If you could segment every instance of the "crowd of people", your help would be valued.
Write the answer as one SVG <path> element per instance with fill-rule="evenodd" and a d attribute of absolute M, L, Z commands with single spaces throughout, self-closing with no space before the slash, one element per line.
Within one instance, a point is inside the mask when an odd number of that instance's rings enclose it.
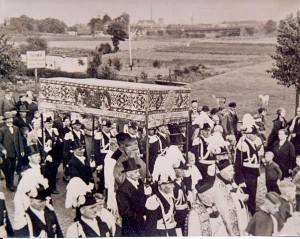
<path fill-rule="evenodd" d="M 114 119 L 106 119 L 88 115 L 76 115 L 69 112 L 39 112 L 34 94 L 29 91 L 15 99 L 13 91 L 7 88 L 0 105 L 0 161 L 7 188 L 14 196 L 14 220 L 12 224 L 6 208 L 4 194 L 0 192 L 0 237 L 59 237 L 166 236 L 247 236 L 300 235 L 294 224 L 299 220 L 300 194 L 300 109 L 297 110 L 297 116 L 288 122 L 285 118 L 287 112 L 282 108 L 277 110 L 278 118 L 273 121 L 273 127 L 270 134 L 266 136 L 266 122 L 267 108 L 260 107 L 256 115 L 246 114 L 240 119 L 236 111 L 237 103 L 232 102 L 224 107 L 209 109 L 208 105 L 199 107 L 197 100 L 192 101 L 188 122 L 168 124 L 146 129 L 137 122 L 133 121 L 126 122 Z M 63 233 L 50 195 L 59 193 L 57 185 L 57 173 L 61 164 L 63 168 L 63 177 L 66 187 L 65 208 L 75 208 L 74 222 Z M 258 179 L 264 171 L 267 193 L 259 205 L 257 199 Z"/>

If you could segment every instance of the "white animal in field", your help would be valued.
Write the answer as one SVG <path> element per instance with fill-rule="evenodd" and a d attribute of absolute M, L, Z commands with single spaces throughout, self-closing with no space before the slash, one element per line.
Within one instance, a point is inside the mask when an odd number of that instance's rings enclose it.
<path fill-rule="evenodd" d="M 269 97 L 270 99 L 269 95 L 259 95 L 259 98 L 261 102 L 262 107 L 263 106 L 268 106 L 269 104 Z"/>
<path fill-rule="evenodd" d="M 224 97 L 218 97 L 213 94 L 212 96 L 213 100 L 214 98 L 218 106 L 223 106 L 226 102 L 226 98 Z"/>

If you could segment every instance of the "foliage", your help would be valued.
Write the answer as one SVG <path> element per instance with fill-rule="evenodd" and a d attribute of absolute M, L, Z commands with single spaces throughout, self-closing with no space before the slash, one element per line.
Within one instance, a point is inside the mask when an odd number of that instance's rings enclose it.
<path fill-rule="evenodd" d="M 10 43 L 9 40 L 10 40 L 5 34 L 1 34 L 0 37 L 0 78 L 2 79 L 4 78 L 12 80 L 15 75 L 22 73 L 20 71 L 24 65 L 21 61 L 19 54 L 19 53 L 14 47 L 14 43 Z"/>
<path fill-rule="evenodd" d="M 279 25 L 276 49 L 276 54 L 271 56 L 275 61 L 275 66 L 271 69 L 266 72 L 271 73 L 271 77 L 277 79 L 279 84 L 289 87 L 294 84 L 296 87 L 300 87 L 300 46 L 300 10 L 295 17 L 292 14 L 286 17 Z"/>
<path fill-rule="evenodd" d="M 64 33 L 67 28 L 67 26 L 64 22 L 54 18 L 48 18 L 40 20 L 35 19 L 29 17 L 25 15 L 23 15 L 19 17 L 12 17 L 10 20 L 10 24 L 7 26 L 8 30 L 16 31 L 17 32 L 22 33 L 30 31 L 36 31 L 50 33 Z"/>
<path fill-rule="evenodd" d="M 80 79 L 87 78 L 90 76 L 86 73 L 78 72 L 65 72 L 58 70 L 47 69 L 43 68 L 45 69 L 39 69 L 39 71 L 38 72 L 41 77 L 49 78 L 54 77 L 62 77 L 73 78 Z M 34 70 L 32 69 L 28 69 L 26 73 L 27 76 L 34 76 Z"/>
<path fill-rule="evenodd" d="M 27 45 L 24 47 L 26 47 L 26 51 L 40 51 L 42 50 L 47 51 L 47 46 L 48 48 L 47 42 L 46 40 L 39 37 L 30 37 L 26 39 Z"/>
<path fill-rule="evenodd" d="M 112 41 L 114 48 L 114 52 L 117 52 L 119 49 L 119 42 L 121 41 L 125 41 L 125 39 L 128 39 L 128 35 L 127 31 L 129 22 L 129 15 L 125 13 L 122 14 L 122 15 L 114 19 L 108 26 L 106 31 L 107 33 L 108 34 L 112 36 Z"/>
<path fill-rule="evenodd" d="M 159 68 L 161 67 L 161 62 L 157 60 L 154 60 L 152 64 L 154 66 L 152 67 Z"/>
<path fill-rule="evenodd" d="M 100 31 L 104 30 L 104 26 L 100 18 L 93 18 L 89 21 L 88 26 L 89 26 L 92 33 L 93 34 L 95 34 L 96 31 Z"/>
<path fill-rule="evenodd" d="M 276 31 L 277 27 L 276 26 L 276 22 L 272 20 L 268 20 L 263 27 L 264 33 L 267 34 L 274 33 L 272 32 Z"/>
<path fill-rule="evenodd" d="M 148 78 L 148 74 L 145 72 L 143 70 L 140 74 L 140 78 L 143 82 L 144 81 Z"/>
<path fill-rule="evenodd" d="M 190 67 L 189 65 L 189 70 L 193 72 L 198 72 L 200 68 L 200 66 L 198 65 L 191 65 Z"/>
<path fill-rule="evenodd" d="M 112 53 L 112 49 L 110 44 L 108 43 L 103 44 L 102 42 L 97 50 L 103 54 L 103 55 L 107 54 Z"/>
<path fill-rule="evenodd" d="M 115 69 L 119 71 L 122 69 L 123 63 L 122 65 L 121 59 L 116 57 L 116 58 L 113 59 L 112 63 Z"/>
<path fill-rule="evenodd" d="M 91 53 L 90 60 L 88 64 L 87 72 L 90 77 L 95 78 L 96 78 L 98 73 L 97 74 L 98 68 L 102 62 L 102 53 L 97 50 L 97 47 L 96 50 L 92 51 Z"/>
<path fill-rule="evenodd" d="M 104 63 L 104 64 L 101 65 L 98 70 L 97 74 L 97 78 L 104 79 L 108 79 L 112 80 L 116 78 L 116 75 L 114 71 L 109 65 Z"/>

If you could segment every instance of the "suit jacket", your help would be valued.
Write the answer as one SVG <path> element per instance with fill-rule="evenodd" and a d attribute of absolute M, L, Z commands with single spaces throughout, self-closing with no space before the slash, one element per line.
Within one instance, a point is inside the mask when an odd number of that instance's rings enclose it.
<path fill-rule="evenodd" d="M 143 182 L 139 179 L 139 185 L 137 190 L 126 178 L 124 183 L 119 187 L 116 194 L 116 198 L 119 211 L 122 218 L 122 230 L 123 236 L 140 236 L 144 229 L 144 221 L 143 217 L 145 214 L 145 210 L 146 196 L 144 193 L 144 187 Z"/>
<path fill-rule="evenodd" d="M 44 212 L 46 224 L 43 223 L 34 213 L 29 207 L 26 212 L 27 216 L 27 225 L 23 228 L 17 231 L 16 230 L 15 236 L 18 237 L 38 237 L 41 233 L 43 229 L 47 234 L 47 237 L 50 238 L 56 238 L 54 237 L 62 238 L 63 236 L 60 225 L 59 225 L 55 212 L 46 206 L 44 210 Z M 31 230 L 32 230 L 33 235 L 29 235 Z M 31 229 L 29 229 L 29 225 L 33 225 Z"/>
<path fill-rule="evenodd" d="M 6 149 L 7 153 L 7 157 L 19 157 L 22 152 L 24 152 L 24 146 L 21 137 L 18 127 L 14 126 L 13 127 L 13 134 L 11 134 L 11 133 L 8 126 L 6 125 L 4 125 L 4 126 L 0 128 L 0 145 L 1 145 Z"/>
<path fill-rule="evenodd" d="M 0 115 L 4 115 L 4 113 L 12 110 L 16 110 L 17 109 L 16 106 L 16 102 L 13 96 L 11 99 L 12 100 L 8 100 L 5 96 L 2 101 L 0 103 Z"/>
<path fill-rule="evenodd" d="M 93 183 L 94 183 L 93 174 L 92 168 L 91 168 L 89 163 L 87 164 L 83 164 L 77 157 L 73 155 L 69 163 L 69 174 L 71 178 L 76 177 L 78 177 L 82 179 L 86 184 Z"/>
<path fill-rule="evenodd" d="M 25 120 L 24 120 L 20 115 L 16 117 L 14 121 L 14 125 L 18 127 L 20 129 L 24 127 L 27 127 L 30 131 L 31 129 L 30 125 L 27 119 L 26 117 Z"/>

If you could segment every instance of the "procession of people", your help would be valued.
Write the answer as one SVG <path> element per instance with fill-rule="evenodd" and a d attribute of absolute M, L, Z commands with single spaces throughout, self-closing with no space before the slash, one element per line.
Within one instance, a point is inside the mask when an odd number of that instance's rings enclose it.
<path fill-rule="evenodd" d="M 115 119 L 85 115 L 75 116 L 70 112 L 39 112 L 34 94 L 30 91 L 16 99 L 13 94 L 12 90 L 8 88 L 1 102 L 0 143 L 0 162 L 7 189 L 14 194 L 14 217 L 12 223 L 6 208 L 4 194 L 0 192 L 0 237 L 80 237 L 191 236 L 264 236 L 285 235 L 293 217 L 298 217 L 300 204 L 300 135 L 300 108 L 297 116 L 289 122 L 285 118 L 285 109 L 281 108 L 277 110 L 278 118 L 274 120 L 270 135 L 265 135 L 267 108 L 259 108 L 256 115 L 246 114 L 240 117 L 237 112 L 238 103 L 232 101 L 224 107 L 210 109 L 206 106 L 199 107 L 199 102 L 193 99 L 188 122 L 173 123 L 145 129 L 139 122 L 131 121 L 124 125 Z M 62 165 L 66 192 L 65 207 L 74 209 L 74 222 L 68 227 L 66 232 L 62 231 L 59 218 L 54 208 L 52 195 L 61 193 L 57 186 L 57 174 Z M 258 203 L 258 192 L 259 177 L 263 172 L 266 176 L 266 186 L 267 192 L 262 203 Z"/>

